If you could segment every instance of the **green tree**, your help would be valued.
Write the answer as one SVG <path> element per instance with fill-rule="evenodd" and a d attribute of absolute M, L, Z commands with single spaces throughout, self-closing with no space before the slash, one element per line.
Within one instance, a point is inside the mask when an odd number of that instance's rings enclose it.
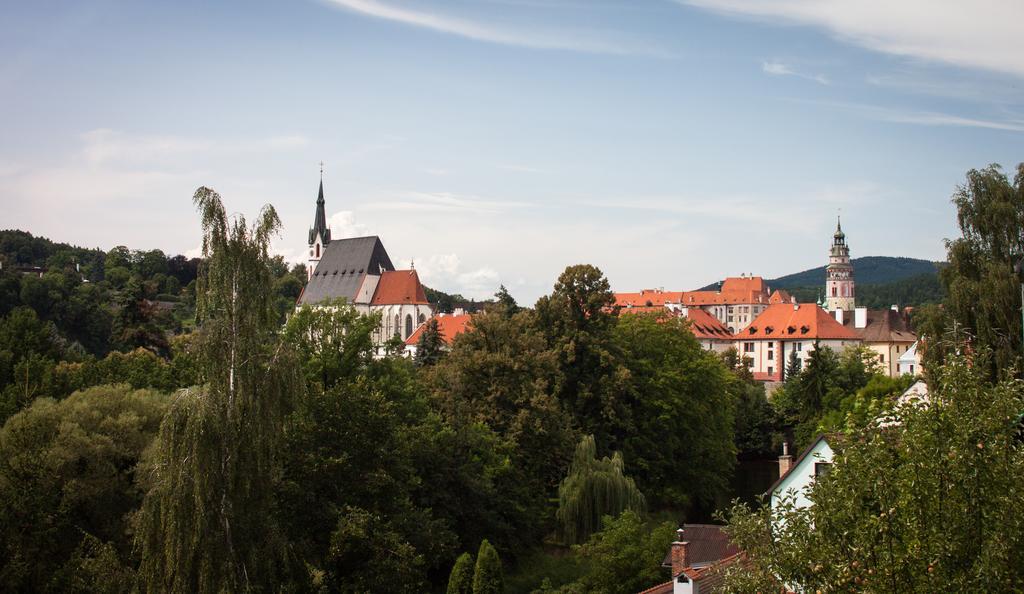
<path fill-rule="evenodd" d="M 557 591 L 563 594 L 630 594 L 646 589 L 666 579 L 661 563 L 673 539 L 675 526 L 669 522 L 649 527 L 637 512 L 626 510 L 617 519 L 606 515 L 602 520 L 602 530 L 593 534 L 585 544 L 574 547 L 575 552 L 587 563 L 588 570 L 581 578 Z"/>
<path fill-rule="evenodd" d="M 602 446 L 611 449 L 621 448 L 625 437 L 633 434 L 634 411 L 630 401 L 629 371 L 623 364 L 613 335 L 616 319 L 611 307 L 615 300 L 608 281 L 597 267 L 589 265 L 568 266 L 558 280 L 551 295 L 541 297 L 535 306 L 537 329 L 546 337 L 549 347 L 557 356 L 561 378 L 554 392 L 583 432 L 594 435 Z"/>
<path fill-rule="evenodd" d="M 163 394 L 147 390 L 134 391 L 125 385 L 93 387 L 59 401 L 43 397 L 9 419 L 0 432 L 0 580 L 9 591 L 96 591 L 102 588 L 100 576 L 85 570 L 103 559 L 111 578 L 130 576 L 132 563 L 131 514 L 138 509 L 143 495 L 135 480 L 136 466 L 155 436 L 169 399 Z M 73 577 L 81 582 L 76 589 L 69 581 Z"/>
<path fill-rule="evenodd" d="M 486 538 L 481 543 L 478 552 L 473 576 L 472 589 L 473 594 L 502 594 L 504 590 L 504 578 L 501 560 L 496 550 Z"/>
<path fill-rule="evenodd" d="M 788 382 L 798 377 L 802 369 L 802 364 L 795 350 L 791 350 L 789 355 L 785 372 L 785 380 Z"/>
<path fill-rule="evenodd" d="M 835 451 L 831 472 L 816 481 L 808 494 L 812 506 L 798 506 L 792 497 L 756 510 L 740 504 L 731 510 L 729 532 L 731 540 L 748 554 L 748 563 L 732 568 L 730 592 L 770 591 L 781 583 L 796 591 L 953 592 L 1018 592 L 1024 588 L 1019 568 L 1024 561 L 1024 526 L 1018 511 L 1024 503 L 1024 450 L 1021 446 L 1019 418 L 1024 407 L 1024 389 L 1017 380 L 990 384 L 986 354 L 978 351 L 973 361 L 953 360 L 935 371 L 929 403 L 894 407 L 891 403 L 883 413 L 888 422 L 880 423 L 877 416 L 855 425 L 844 438 L 830 442 Z"/>
<path fill-rule="evenodd" d="M 471 553 L 465 552 L 458 557 L 451 571 L 447 587 L 446 594 L 472 594 L 473 590 L 474 558 Z"/>
<path fill-rule="evenodd" d="M 514 298 L 513 298 L 504 285 L 500 285 L 499 289 L 495 294 L 495 309 L 507 317 L 514 315 L 520 311 L 521 309 Z"/>
<path fill-rule="evenodd" d="M 945 308 L 948 314 L 947 330 L 956 322 L 956 331 L 973 335 L 975 344 L 992 350 L 989 373 L 994 379 L 1000 372 L 1014 369 L 1018 376 L 1022 370 L 1021 283 L 1024 278 L 1014 274 L 1014 266 L 1024 258 L 1024 162 L 1018 166 L 1012 183 L 998 165 L 967 172 L 965 183 L 956 190 L 952 200 L 957 208 L 957 220 L 962 236 L 946 242 L 948 264 L 939 273 L 947 294 Z M 946 357 L 940 348 L 942 336 L 933 334 L 927 337 L 930 348 L 926 350 L 925 368 L 935 367 Z"/>
<path fill-rule="evenodd" d="M 436 364 L 440 360 L 444 353 L 444 349 L 445 345 L 438 326 L 438 322 L 436 318 L 431 318 L 426 324 L 418 340 L 415 358 L 415 362 L 417 366 L 431 366 Z"/>
<path fill-rule="evenodd" d="M 628 371 L 628 390 L 621 394 L 620 401 L 630 408 L 634 420 L 620 446 L 639 488 L 653 505 L 694 506 L 704 509 L 713 509 L 715 501 L 727 492 L 736 454 L 733 442 L 735 400 L 734 379 L 718 357 L 702 348 L 683 320 L 646 315 L 627 314 L 618 319 L 613 335 L 621 363 Z"/>
<path fill-rule="evenodd" d="M 577 447 L 568 475 L 559 487 L 559 506 L 556 514 L 559 521 L 564 542 L 575 543 L 584 541 L 599 528 L 602 516 L 616 517 L 625 510 L 643 511 L 645 504 L 643 495 L 637 488 L 632 478 L 625 475 L 623 457 L 617 452 L 610 458 L 597 458 L 597 448 L 593 436 L 585 436 Z"/>
<path fill-rule="evenodd" d="M 300 389 L 298 368 L 278 336 L 268 261 L 270 238 L 281 224 L 274 209 L 267 205 L 251 229 L 242 216 L 229 219 L 217 193 L 201 187 L 193 198 L 202 215 L 204 267 L 197 288 L 199 379 L 203 387 L 182 391 L 169 408 L 146 474 L 147 492 L 140 518 L 137 538 L 142 556 L 140 575 L 145 588 L 154 591 L 181 592 L 226 592 L 268 588 L 281 582 L 284 548 L 274 509 L 282 419 L 290 398 Z"/>

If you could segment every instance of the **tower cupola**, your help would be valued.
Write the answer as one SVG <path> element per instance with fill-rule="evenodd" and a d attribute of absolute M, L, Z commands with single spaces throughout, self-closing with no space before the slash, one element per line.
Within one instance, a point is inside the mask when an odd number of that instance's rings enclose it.
<path fill-rule="evenodd" d="M 846 236 L 841 227 L 841 222 L 837 217 L 837 225 L 829 255 L 829 263 L 826 269 L 826 290 L 825 297 L 826 309 L 833 311 L 838 309 L 849 311 L 855 309 L 855 287 L 853 269 L 849 253 L 849 247 L 846 242 Z"/>

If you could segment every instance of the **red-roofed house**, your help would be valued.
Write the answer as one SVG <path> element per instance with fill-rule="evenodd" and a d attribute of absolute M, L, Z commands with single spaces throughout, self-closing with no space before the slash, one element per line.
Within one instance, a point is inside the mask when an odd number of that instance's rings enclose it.
<path fill-rule="evenodd" d="M 762 381 L 784 381 L 784 373 L 790 354 L 795 352 L 802 367 L 809 352 L 813 351 L 816 343 L 841 352 L 845 347 L 861 343 L 861 337 L 854 331 L 838 323 L 831 315 L 816 304 L 803 304 L 782 303 L 771 305 L 743 330 L 735 334 L 735 343 L 740 356 L 750 361 L 750 368 L 755 378 Z"/>
<path fill-rule="evenodd" d="M 471 323 L 472 314 L 445 314 L 441 313 L 435 317 L 438 323 L 438 328 L 441 338 L 445 345 L 450 346 L 456 336 L 466 331 Z M 423 324 L 410 336 L 405 341 L 406 346 L 405 349 L 407 355 L 411 356 L 415 356 L 417 346 L 421 336 L 426 328 L 426 324 Z"/>
<path fill-rule="evenodd" d="M 734 347 L 734 336 L 719 320 L 701 308 L 682 308 L 680 315 L 688 320 L 690 329 L 703 348 L 720 353 Z"/>

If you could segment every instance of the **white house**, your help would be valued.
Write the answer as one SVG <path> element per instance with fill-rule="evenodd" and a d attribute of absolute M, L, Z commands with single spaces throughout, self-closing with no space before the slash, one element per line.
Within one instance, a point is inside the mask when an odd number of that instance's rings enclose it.
<path fill-rule="evenodd" d="M 788 444 L 784 444 L 783 455 L 779 458 L 780 472 L 780 477 L 770 489 L 771 504 L 774 509 L 786 494 L 791 494 L 795 497 L 794 502 L 798 508 L 810 507 L 811 503 L 807 497 L 817 478 L 828 472 L 831 468 L 833 457 L 833 451 L 825 435 L 819 435 L 794 461 L 788 450 Z"/>

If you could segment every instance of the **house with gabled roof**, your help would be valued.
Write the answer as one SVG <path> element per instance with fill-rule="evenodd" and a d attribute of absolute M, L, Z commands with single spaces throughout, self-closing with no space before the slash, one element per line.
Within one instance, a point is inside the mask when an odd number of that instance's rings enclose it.
<path fill-rule="evenodd" d="M 816 304 L 779 303 L 771 305 L 743 330 L 735 334 L 735 344 L 741 358 L 746 361 L 755 379 L 768 382 L 784 381 L 786 367 L 793 352 L 802 369 L 810 352 L 819 347 L 829 347 L 838 352 L 849 346 L 859 344 L 862 340 L 853 330 L 845 327 Z"/>
<path fill-rule="evenodd" d="M 324 306 L 343 301 L 364 314 L 380 314 L 381 322 L 374 334 L 375 346 L 381 347 L 395 336 L 405 342 L 434 312 L 435 308 L 427 299 L 424 288 L 415 269 L 396 270 L 379 237 L 375 236 L 338 239 L 332 237 L 327 224 L 323 186 L 321 179 L 313 226 L 309 232 L 308 280 L 298 299 L 297 305 Z"/>
<path fill-rule="evenodd" d="M 455 337 L 467 331 L 470 327 L 473 314 L 460 313 L 450 314 L 440 313 L 430 319 L 436 320 L 438 324 L 438 330 L 442 341 L 446 348 L 450 347 Z M 429 318 L 426 323 L 422 324 L 414 333 L 405 340 L 406 355 L 415 356 L 419 340 L 430 321 Z"/>

